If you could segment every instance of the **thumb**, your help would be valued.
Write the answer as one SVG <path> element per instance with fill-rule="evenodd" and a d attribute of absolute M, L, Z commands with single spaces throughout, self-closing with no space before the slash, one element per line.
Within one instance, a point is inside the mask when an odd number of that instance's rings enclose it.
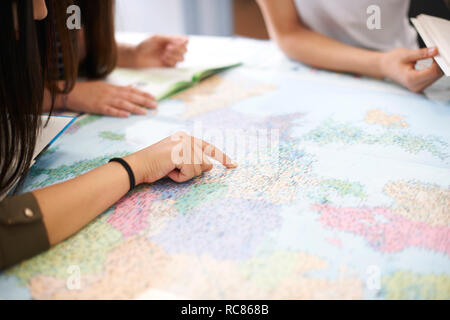
<path fill-rule="evenodd" d="M 187 181 L 191 179 L 190 178 L 184 174 L 181 170 L 176 169 L 176 170 L 171 171 L 167 176 L 172 180 L 178 183 L 182 183 Z"/>
<path fill-rule="evenodd" d="M 404 59 L 407 62 L 413 62 L 424 59 L 431 58 L 437 55 L 438 51 L 437 47 L 429 47 L 431 48 L 426 48 L 411 50 L 409 50 Z"/>
<path fill-rule="evenodd" d="M 153 36 L 150 39 L 154 41 L 159 44 L 166 43 L 168 42 L 168 37 L 163 35 L 157 34 Z"/>

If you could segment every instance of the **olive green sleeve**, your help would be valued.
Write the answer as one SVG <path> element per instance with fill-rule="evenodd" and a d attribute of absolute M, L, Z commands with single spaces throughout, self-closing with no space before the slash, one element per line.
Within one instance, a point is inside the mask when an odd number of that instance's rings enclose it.
<path fill-rule="evenodd" d="M 29 193 L 23 195 L 7 198 L 0 203 L 0 269 L 6 268 L 46 250 L 50 247 L 47 233 L 39 206 L 33 194 Z"/>

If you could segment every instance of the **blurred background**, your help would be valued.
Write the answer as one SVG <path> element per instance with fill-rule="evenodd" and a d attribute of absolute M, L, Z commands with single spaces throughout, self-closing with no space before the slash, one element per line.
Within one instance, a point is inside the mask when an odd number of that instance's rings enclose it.
<path fill-rule="evenodd" d="M 260 12 L 255 0 L 117 0 L 117 31 L 177 34 L 215 35 L 222 36 L 229 36 L 236 35 L 262 39 L 267 39 L 268 35 Z M 411 0 L 410 16 L 414 17 L 421 13 L 425 13 L 450 19 L 450 10 L 444 2 L 449 0 Z"/>

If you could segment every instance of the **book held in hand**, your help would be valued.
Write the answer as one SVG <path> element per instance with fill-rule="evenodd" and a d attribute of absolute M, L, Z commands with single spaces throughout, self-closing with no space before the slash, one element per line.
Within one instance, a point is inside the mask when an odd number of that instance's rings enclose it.
<path fill-rule="evenodd" d="M 438 47 L 439 54 L 434 58 L 446 76 L 450 76 L 450 20 L 422 14 L 415 18 L 411 18 L 412 23 L 422 38 L 427 47 Z"/>

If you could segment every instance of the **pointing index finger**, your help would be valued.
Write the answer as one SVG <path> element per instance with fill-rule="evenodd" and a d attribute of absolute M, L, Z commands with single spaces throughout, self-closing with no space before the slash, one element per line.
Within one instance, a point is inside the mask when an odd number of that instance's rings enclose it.
<path fill-rule="evenodd" d="M 212 145 L 202 140 L 202 149 L 205 154 L 223 164 L 225 167 L 230 168 L 236 168 L 238 165 L 229 157 L 219 149 Z"/>

